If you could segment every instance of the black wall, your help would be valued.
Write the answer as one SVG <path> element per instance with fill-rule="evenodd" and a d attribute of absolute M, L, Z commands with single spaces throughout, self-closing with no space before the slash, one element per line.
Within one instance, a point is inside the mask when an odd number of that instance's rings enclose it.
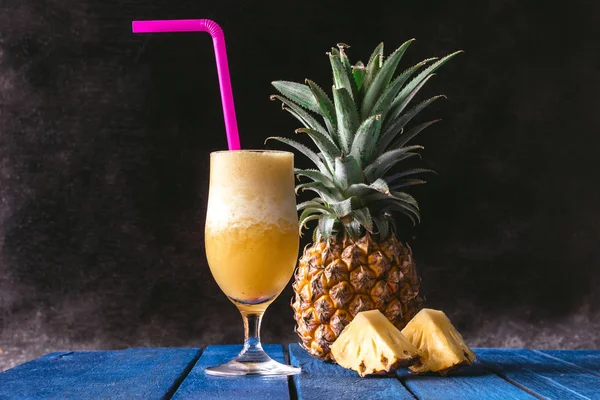
<path fill-rule="evenodd" d="M 600 301 L 596 288 L 600 282 L 600 179 L 599 46 L 600 2 L 579 0 L 567 2 L 489 1 L 369 2 L 358 7 L 342 2 L 254 2 L 183 0 L 0 0 L 0 349 L 0 367 L 6 367 L 54 349 L 113 348 L 132 346 L 188 346 L 241 341 L 242 329 L 240 317 L 215 284 L 207 267 L 203 247 L 203 226 L 207 195 L 208 153 L 226 146 L 212 45 L 208 34 L 131 35 L 131 19 L 210 18 L 220 23 L 226 34 L 242 144 L 245 148 L 264 148 L 263 140 L 272 134 L 292 136 L 298 124 L 269 99 L 272 79 L 313 80 L 328 88 L 331 79 L 326 51 L 337 42 L 349 43 L 351 60 L 364 60 L 382 39 L 390 52 L 410 37 L 417 38 L 402 62 L 405 67 L 431 56 L 441 56 L 460 48 L 467 51 L 442 68 L 421 96 L 445 93 L 449 99 L 433 105 L 420 118 L 443 118 L 416 141 L 426 147 L 422 164 L 440 172 L 415 193 L 421 202 L 423 224 L 406 235 L 418 259 L 428 306 L 444 309 L 473 346 L 522 346 L 560 348 L 600 348 Z M 289 286 L 266 314 L 263 337 L 266 342 L 294 342 Z"/>

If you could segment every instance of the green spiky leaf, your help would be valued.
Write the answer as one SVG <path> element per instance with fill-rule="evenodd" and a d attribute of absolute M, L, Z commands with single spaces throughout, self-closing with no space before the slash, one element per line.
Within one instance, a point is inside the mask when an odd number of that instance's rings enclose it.
<path fill-rule="evenodd" d="M 320 113 L 323 117 L 332 138 L 338 145 L 337 130 L 337 124 L 336 119 L 335 108 L 332 101 L 322 88 L 312 81 L 307 79 L 306 82 L 315 97 L 316 98 L 320 108 Z"/>
<path fill-rule="evenodd" d="M 296 129 L 296 133 L 304 133 L 308 135 L 319 149 L 325 160 L 330 170 L 333 170 L 335 165 L 335 158 L 341 155 L 339 148 L 332 141 L 329 137 L 318 131 L 312 129 L 304 128 Z"/>
<path fill-rule="evenodd" d="M 364 173 L 367 180 L 372 181 L 382 177 L 391 168 L 399 162 L 407 158 L 418 155 L 417 153 L 413 153 L 412 151 L 421 149 L 424 147 L 417 145 L 408 146 L 398 149 L 391 150 L 386 152 L 381 155 L 367 167 L 365 168 Z"/>
<path fill-rule="evenodd" d="M 414 127 L 405 133 L 401 134 L 392 144 L 390 147 L 392 149 L 403 147 L 405 145 L 417 135 L 422 131 L 428 127 L 440 121 L 439 119 L 420 124 Z"/>
<path fill-rule="evenodd" d="M 364 182 L 364 177 L 363 172 L 353 156 L 348 156 L 344 157 L 335 157 L 335 166 L 333 179 L 337 186 L 343 190 L 353 183 L 360 183 Z"/>
<path fill-rule="evenodd" d="M 373 225 L 373 218 L 368 207 L 363 207 L 363 208 L 352 211 L 352 217 L 362 225 L 368 232 L 373 233 L 374 230 Z"/>
<path fill-rule="evenodd" d="M 321 216 L 321 215 L 312 214 L 304 218 L 300 218 L 299 221 L 299 232 L 301 236 L 302 234 L 302 230 L 305 228 L 307 228 L 306 224 L 311 221 L 314 220 L 319 220 L 324 217 Z"/>
<path fill-rule="evenodd" d="M 328 134 L 327 130 L 311 115 L 305 110 L 299 106 L 295 103 L 284 97 L 276 95 L 271 96 L 271 100 L 280 100 L 282 103 L 282 108 L 287 111 L 288 111 L 298 119 L 305 127 L 319 131 L 325 134 Z"/>
<path fill-rule="evenodd" d="M 378 232 L 381 241 L 387 238 L 389 234 L 389 221 L 388 217 L 384 214 L 378 214 L 380 215 L 375 215 L 373 216 L 373 220 Z"/>
<path fill-rule="evenodd" d="M 368 195 L 373 193 L 378 192 L 388 195 L 389 193 L 389 188 L 386 182 L 382 179 L 377 179 L 376 181 L 369 185 L 361 183 L 357 184 L 353 184 L 348 187 L 343 193 L 347 196 L 354 196 L 360 199 L 365 199 Z"/>
<path fill-rule="evenodd" d="M 359 61 L 356 65 L 352 67 L 352 72 L 355 83 L 359 91 L 359 93 L 362 88 L 363 83 L 366 72 L 366 69 L 362 62 Z"/>
<path fill-rule="evenodd" d="M 412 196 L 405 192 L 391 191 L 388 193 L 386 193 L 375 191 L 364 197 L 363 202 L 372 209 L 380 211 L 382 206 L 384 207 L 389 204 L 396 202 L 400 202 L 410 206 L 416 211 L 418 212 L 419 208 L 417 201 Z"/>
<path fill-rule="evenodd" d="M 318 225 L 317 227 L 313 229 L 312 238 L 312 242 L 314 243 L 318 243 L 316 242 L 320 241 L 320 236 L 318 228 Z"/>
<path fill-rule="evenodd" d="M 388 126 L 384 127 L 382 130 L 380 143 L 378 143 L 376 152 L 382 153 L 389 145 L 408 122 L 424 109 L 436 100 L 440 98 L 446 98 L 442 94 L 428 99 L 418 104 L 398 118 Z"/>
<path fill-rule="evenodd" d="M 351 71 L 347 71 L 346 68 L 340 58 L 340 56 L 336 56 L 330 53 L 329 56 L 332 69 L 333 73 L 334 83 L 334 88 L 339 89 L 345 88 L 349 93 L 351 98 L 353 98 L 353 93 L 352 84 L 353 78 L 351 74 Z"/>
<path fill-rule="evenodd" d="M 328 175 L 326 176 L 331 176 L 331 172 L 325 164 L 321 160 L 317 154 L 309 148 L 302 144 L 287 138 L 281 137 L 270 137 L 265 140 L 265 144 L 269 140 L 275 140 L 281 142 L 290 146 L 294 148 L 310 159 L 317 167 L 322 173 Z"/>
<path fill-rule="evenodd" d="M 383 193 L 389 193 L 389 188 L 387 183 L 384 179 L 378 178 L 380 179 L 377 179 L 369 185 L 371 187 Z"/>
<path fill-rule="evenodd" d="M 380 198 L 371 199 L 369 208 L 374 212 L 378 214 L 398 212 L 408 217 L 415 226 L 420 219 L 418 207 L 394 196 L 389 195 L 384 198 L 379 194 L 376 195 L 371 195 L 368 197 L 373 197 L 380 196 Z"/>
<path fill-rule="evenodd" d="M 400 172 L 384 178 L 388 185 L 395 181 L 395 180 L 408 176 L 424 173 L 432 173 L 436 174 L 435 170 L 420 168 L 413 168 L 415 169 L 411 169 Z"/>
<path fill-rule="evenodd" d="M 388 218 L 389 223 L 390 231 L 394 233 L 397 232 L 398 232 L 396 220 L 393 218 Z M 389 215 L 387 212 L 386 215 Z"/>
<path fill-rule="evenodd" d="M 373 108 L 371 114 L 376 113 L 381 113 L 382 117 L 382 121 L 386 119 L 387 113 L 396 97 L 401 90 L 403 86 L 414 73 L 428 62 L 437 59 L 435 58 L 429 58 L 409 68 L 396 77 L 389 86 L 383 93 Z"/>
<path fill-rule="evenodd" d="M 411 39 L 399 47 L 385 62 L 382 67 L 368 87 L 363 99 L 360 113 L 363 118 L 370 116 L 374 106 L 383 93 L 389 85 L 401 58 L 414 39 Z"/>
<path fill-rule="evenodd" d="M 349 92 L 344 88 L 333 88 L 333 94 L 336 113 L 336 119 L 338 122 L 338 128 L 340 149 L 346 153 L 350 152 L 351 145 L 356 131 L 359 125 L 359 119 L 358 112 Z"/>
<path fill-rule="evenodd" d="M 346 220 L 342 221 L 344 227 L 347 233 L 353 240 L 357 240 L 361 235 L 362 234 L 361 225 L 357 220 L 353 219 L 348 219 L 350 220 Z"/>
<path fill-rule="evenodd" d="M 412 205 L 416 210 L 420 210 L 417 202 L 415 198 L 409 194 L 405 192 L 393 191 L 391 191 L 391 195 L 396 199 L 407 203 L 408 204 Z"/>
<path fill-rule="evenodd" d="M 380 42 L 373 51 L 369 58 L 367 65 L 376 64 L 378 64 L 378 67 L 381 67 L 384 54 L 384 42 Z"/>
<path fill-rule="evenodd" d="M 381 68 L 383 57 L 382 55 L 377 55 L 373 61 L 367 65 L 361 89 L 362 98 L 364 98 L 365 93 L 366 93 L 379 72 Z"/>
<path fill-rule="evenodd" d="M 372 154 L 379 137 L 381 125 L 381 115 L 375 115 L 364 120 L 357 130 L 351 148 L 350 153 L 358 162 L 360 166 L 368 164 L 371 160 Z"/>
<path fill-rule="evenodd" d="M 296 191 L 312 191 L 316 193 L 326 202 L 329 204 L 336 203 L 342 200 L 335 190 L 331 188 L 327 187 L 320 182 L 311 182 L 307 183 L 296 185 Z"/>
<path fill-rule="evenodd" d="M 319 219 L 318 228 L 320 232 L 320 233 L 325 240 L 329 239 L 332 233 L 336 219 L 336 218 L 328 216 L 326 216 Z"/>
<path fill-rule="evenodd" d="M 394 120 L 399 116 L 401 112 L 400 108 L 406 97 L 418 87 L 424 80 L 429 79 L 429 76 L 451 59 L 463 51 L 457 51 L 438 60 L 420 73 L 410 82 L 402 90 L 392 104 L 392 108 L 390 112 L 390 121 Z"/>
<path fill-rule="evenodd" d="M 322 207 L 310 207 L 304 208 L 303 212 L 299 218 L 300 221 L 310 215 L 319 214 L 329 215 L 329 211 L 325 208 L 321 206 Z"/>
<path fill-rule="evenodd" d="M 408 217 L 411 221 L 413 226 L 416 226 L 420 221 L 420 216 L 419 212 L 409 205 L 405 203 L 399 202 L 394 202 L 385 208 L 387 211 L 398 212 Z"/>
<path fill-rule="evenodd" d="M 430 74 L 422 80 L 409 92 L 403 93 L 405 89 L 397 96 L 394 102 L 390 111 L 390 121 L 392 121 L 400 115 L 420 90 L 427 82 L 431 78 L 436 74 Z"/>
<path fill-rule="evenodd" d="M 341 219 L 351 214 L 353 210 L 358 209 L 358 199 L 353 196 L 339 202 L 329 204 L 338 218 Z"/>
<path fill-rule="evenodd" d="M 351 47 L 343 43 L 338 43 L 337 47 L 338 46 L 340 54 L 340 60 L 345 70 L 346 74 L 348 78 L 348 82 L 351 92 L 352 96 L 355 101 L 357 100 L 358 92 L 358 87 L 355 82 L 351 65 L 348 57 L 344 50 L 345 49 Z"/>
<path fill-rule="evenodd" d="M 317 201 L 314 201 L 317 199 L 312 199 L 314 200 L 307 201 L 297 204 L 296 209 L 297 207 L 297 211 L 301 211 L 307 209 L 319 209 L 325 212 L 329 211 L 328 210 L 321 202 Z"/>
<path fill-rule="evenodd" d="M 282 95 L 304 108 L 314 112 L 319 112 L 320 108 L 309 87 L 306 85 L 295 82 L 285 81 L 273 81 L 272 84 Z"/>
<path fill-rule="evenodd" d="M 321 172 L 317 170 L 305 169 L 295 169 L 294 172 L 298 177 L 303 176 L 310 178 L 314 181 L 321 182 L 325 185 L 331 187 L 335 186 L 333 180 L 328 176 Z"/>
<path fill-rule="evenodd" d="M 406 106 L 407 106 L 416 94 L 423 86 L 433 75 L 431 75 L 421 82 L 413 91 L 409 93 L 409 95 L 405 97 L 403 103 L 399 105 L 402 112 Z M 391 142 L 397 134 L 397 132 L 391 131 L 386 131 L 385 135 L 382 136 L 378 149 L 382 151 L 388 147 Z"/>
<path fill-rule="evenodd" d="M 375 49 L 371 55 L 367 64 L 365 74 L 361 91 L 364 95 L 371 84 L 377 75 L 381 68 L 383 63 L 383 53 L 384 45 L 382 41 Z"/>
<path fill-rule="evenodd" d="M 370 193 L 372 193 L 378 189 L 372 187 L 369 185 L 362 183 L 358 183 L 360 184 L 353 184 L 348 187 L 343 193 L 347 196 L 356 196 L 356 197 L 361 199 L 363 198 Z"/>
<path fill-rule="evenodd" d="M 407 180 L 402 180 L 395 184 L 391 186 L 391 189 L 395 190 L 406 187 L 411 186 L 423 184 L 427 183 L 426 182 L 426 181 L 419 179 L 405 179 Z"/>

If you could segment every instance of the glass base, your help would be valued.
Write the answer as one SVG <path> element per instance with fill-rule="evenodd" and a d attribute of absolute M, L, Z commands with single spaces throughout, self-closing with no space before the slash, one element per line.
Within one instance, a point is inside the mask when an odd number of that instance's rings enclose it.
<path fill-rule="evenodd" d="M 299 374 L 302 370 L 300 368 L 282 364 L 271 359 L 259 362 L 247 362 L 249 361 L 240 362 L 237 358 L 229 362 L 221 365 L 206 368 L 205 372 L 210 375 L 219 376 L 244 376 L 248 375 L 261 376 L 286 376 Z"/>

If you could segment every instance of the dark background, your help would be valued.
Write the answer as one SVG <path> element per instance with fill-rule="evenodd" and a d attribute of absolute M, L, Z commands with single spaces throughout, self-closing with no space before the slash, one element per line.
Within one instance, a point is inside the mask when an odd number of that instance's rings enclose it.
<path fill-rule="evenodd" d="M 406 236 L 417 256 L 428 306 L 445 310 L 471 345 L 552 348 L 600 348 L 600 297 L 595 289 L 600 282 L 600 186 L 599 39 L 600 2 L 575 0 L 569 2 L 489 1 L 367 2 L 358 7 L 342 2 L 252 2 L 184 0 L 0 0 L 0 349 L 0 369 L 55 349 L 116 348 L 131 346 L 196 346 L 208 343 L 241 342 L 242 320 L 210 276 L 203 249 L 203 226 L 206 203 L 209 152 L 226 146 L 212 45 L 208 34 L 131 35 L 131 19 L 210 18 L 221 24 L 226 35 L 242 143 L 245 148 L 264 148 L 263 139 L 272 134 L 292 136 L 298 124 L 269 99 L 272 79 L 312 79 L 328 88 L 331 79 L 326 51 L 337 42 L 349 43 L 351 61 L 365 60 L 380 40 L 387 44 L 386 55 L 410 37 L 417 38 L 402 62 L 403 68 L 431 56 L 441 56 L 460 48 L 467 51 L 442 68 L 424 89 L 422 97 L 442 93 L 449 97 L 424 112 L 420 120 L 444 118 L 416 141 L 426 147 L 422 164 L 440 172 L 415 193 L 421 203 L 424 223 Z M 266 342 L 295 342 L 289 286 L 266 314 L 263 337 Z"/>

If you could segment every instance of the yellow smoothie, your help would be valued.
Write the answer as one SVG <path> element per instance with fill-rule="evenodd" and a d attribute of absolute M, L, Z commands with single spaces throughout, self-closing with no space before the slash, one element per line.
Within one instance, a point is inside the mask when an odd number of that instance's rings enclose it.
<path fill-rule="evenodd" d="M 212 274 L 223 292 L 239 306 L 243 304 L 253 308 L 258 305 L 267 306 L 283 289 L 290 280 L 297 260 L 299 241 L 295 203 L 293 165 L 293 154 L 284 152 L 236 151 L 232 152 L 216 152 L 211 154 L 210 188 L 205 233 L 206 254 Z"/>

